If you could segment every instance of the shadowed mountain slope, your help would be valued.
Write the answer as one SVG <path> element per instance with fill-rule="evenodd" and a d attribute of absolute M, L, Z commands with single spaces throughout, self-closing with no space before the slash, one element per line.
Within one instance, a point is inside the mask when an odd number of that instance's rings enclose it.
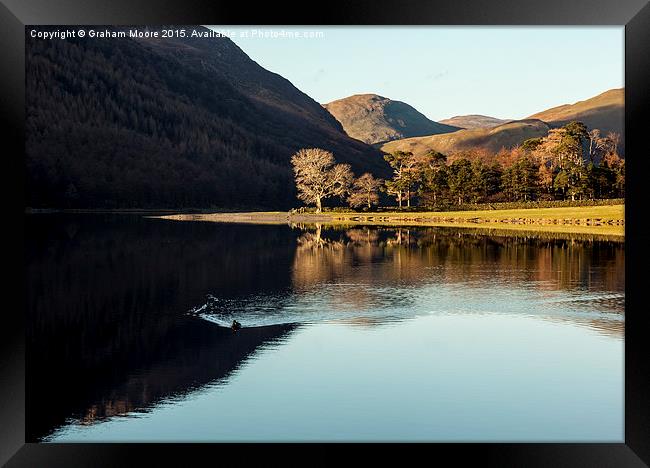
<path fill-rule="evenodd" d="M 27 118 L 26 165 L 27 205 L 33 207 L 119 208 L 136 207 L 289 207 L 296 203 L 289 157 L 299 148 L 318 146 L 334 152 L 337 161 L 350 163 L 355 173 L 369 172 L 384 177 L 388 168 L 377 150 L 347 136 L 339 123 L 321 106 L 282 77 L 259 66 L 229 39 L 222 37 L 193 37 L 166 39 L 132 39 L 124 38 L 92 38 L 60 40 L 43 40 L 26 37 L 26 101 Z M 192 27 L 198 31 L 206 35 L 208 28 Z M 96 26 L 95 30 L 118 30 Z"/>

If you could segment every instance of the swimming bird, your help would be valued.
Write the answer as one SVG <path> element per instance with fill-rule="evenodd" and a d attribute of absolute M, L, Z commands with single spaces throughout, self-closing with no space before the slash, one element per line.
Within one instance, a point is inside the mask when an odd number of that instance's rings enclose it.
<path fill-rule="evenodd" d="M 234 320 L 233 321 L 231 327 L 235 331 L 240 329 L 241 328 L 241 324 L 238 321 Z"/>

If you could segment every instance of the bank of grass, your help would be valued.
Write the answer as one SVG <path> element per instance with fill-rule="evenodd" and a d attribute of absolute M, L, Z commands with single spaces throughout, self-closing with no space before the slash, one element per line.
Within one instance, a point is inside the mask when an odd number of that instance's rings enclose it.
<path fill-rule="evenodd" d="M 368 212 L 341 211 L 320 213 L 262 212 L 195 214 L 181 214 L 158 216 L 159 218 L 186 221 L 201 221 L 266 224 L 311 224 L 397 226 L 449 226 L 453 227 L 565 233 L 575 233 L 614 236 L 624 236 L 624 205 L 616 205 L 492 210 L 430 212 L 407 212 L 393 211 L 376 213 Z"/>
<path fill-rule="evenodd" d="M 549 200 L 527 201 L 489 203 L 465 204 L 456 209 L 449 207 L 441 211 L 472 211 L 495 210 L 521 209 L 544 208 L 577 207 L 616 205 L 624 205 L 624 199 L 619 198 L 617 199 L 601 199 L 569 200 Z"/>
<path fill-rule="evenodd" d="M 401 213 L 397 211 L 374 214 L 368 213 L 333 213 L 332 217 L 341 222 L 352 221 L 362 224 L 415 225 L 444 226 L 452 225 L 457 227 L 505 229 L 523 231 L 531 230 L 548 232 L 614 235 L 624 236 L 624 205 L 606 205 L 600 206 L 513 209 L 503 210 L 450 211 L 442 212 L 423 212 Z"/>
<path fill-rule="evenodd" d="M 506 224 L 485 222 L 481 223 L 467 222 L 432 222 L 408 222 L 378 223 L 358 222 L 349 224 L 364 225 L 389 226 L 402 227 L 415 227 L 419 226 L 426 227 L 454 227 L 481 230 L 487 233 L 487 231 L 499 232 L 510 231 L 514 234 L 536 232 L 543 233 L 568 234 L 579 234 L 608 237 L 624 237 L 624 226 L 616 226 L 561 225 L 545 224 L 547 225 L 525 224 Z M 335 221 L 329 224 L 336 225 L 339 223 Z M 345 225 L 345 220 L 340 222 Z"/>
<path fill-rule="evenodd" d="M 534 208 L 503 209 L 495 210 L 450 211 L 438 212 L 406 212 L 394 211 L 378 213 L 340 212 L 326 213 L 332 216 L 359 217 L 385 217 L 399 219 L 419 218 L 424 220 L 429 219 L 447 218 L 468 219 L 496 219 L 500 220 L 521 218 L 539 220 L 544 219 L 553 220 L 576 219 L 599 219 L 607 221 L 615 221 L 624 220 L 624 205 L 615 205 L 590 206 L 572 207 Z"/>

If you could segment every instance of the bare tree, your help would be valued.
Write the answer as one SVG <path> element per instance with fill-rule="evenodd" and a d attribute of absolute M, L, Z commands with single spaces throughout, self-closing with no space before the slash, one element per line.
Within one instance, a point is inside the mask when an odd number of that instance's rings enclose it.
<path fill-rule="evenodd" d="M 589 156 L 592 163 L 596 159 L 595 157 L 598 149 L 602 148 L 603 141 L 600 135 L 600 129 L 593 129 L 588 132 L 589 144 Z"/>
<path fill-rule="evenodd" d="M 376 179 L 369 173 L 365 173 L 354 181 L 352 190 L 348 199 L 348 203 L 353 207 L 357 207 L 366 205 L 369 210 L 373 204 L 377 205 L 379 201 L 378 191 L 383 183 L 382 179 Z"/>
<path fill-rule="evenodd" d="M 344 197 L 347 193 L 353 177 L 349 164 L 335 164 L 335 159 L 331 152 L 318 148 L 300 149 L 291 157 L 299 199 L 307 203 L 316 205 L 316 212 L 322 212 L 322 200 L 334 196 Z"/>
<path fill-rule="evenodd" d="M 616 152 L 616 148 L 619 138 L 618 134 L 611 132 L 606 137 L 602 137 L 599 129 L 594 129 L 588 132 L 590 145 L 589 146 L 589 155 L 591 162 L 595 162 L 605 155 L 611 152 Z"/>
<path fill-rule="evenodd" d="M 611 149 L 612 153 L 618 154 L 617 149 L 618 151 L 618 146 L 620 142 L 620 138 L 621 138 L 620 134 L 615 132 L 610 132 L 607 134 L 607 138 L 611 143 L 612 147 Z"/>

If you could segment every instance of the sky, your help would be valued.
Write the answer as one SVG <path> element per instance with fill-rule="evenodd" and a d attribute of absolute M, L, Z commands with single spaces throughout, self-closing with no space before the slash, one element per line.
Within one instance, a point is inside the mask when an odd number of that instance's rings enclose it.
<path fill-rule="evenodd" d="M 507 119 L 520 119 L 551 107 L 586 99 L 607 90 L 624 86 L 624 27 L 375 27 L 267 26 L 210 26 L 215 30 L 225 33 L 252 59 L 268 70 L 279 74 L 321 104 L 356 94 L 372 93 L 408 103 L 434 121 L 458 115 L 480 114 Z M 282 32 L 311 33 L 314 37 L 289 37 Z"/>

